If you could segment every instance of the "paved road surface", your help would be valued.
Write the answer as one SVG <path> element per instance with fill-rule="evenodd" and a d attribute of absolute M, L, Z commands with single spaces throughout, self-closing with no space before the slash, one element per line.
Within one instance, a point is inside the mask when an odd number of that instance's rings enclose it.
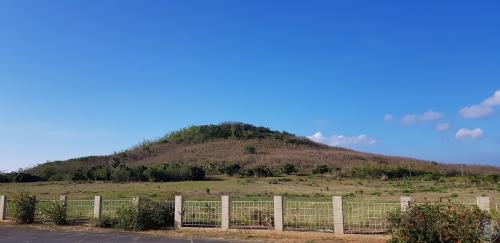
<path fill-rule="evenodd" d="M 52 231 L 19 227 L 0 227 L 0 243 L 31 243 L 29 242 L 37 243 L 70 243 L 74 242 L 83 243 L 161 243 L 226 243 L 230 241 L 212 240 L 184 239 L 148 236 L 140 234 L 125 232 L 100 233 L 92 232 L 84 232 Z"/>

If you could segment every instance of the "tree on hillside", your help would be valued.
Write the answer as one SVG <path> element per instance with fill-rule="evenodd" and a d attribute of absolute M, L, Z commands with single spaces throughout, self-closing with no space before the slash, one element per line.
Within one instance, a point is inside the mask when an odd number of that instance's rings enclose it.
<path fill-rule="evenodd" d="M 108 163 L 113 169 L 115 169 L 120 166 L 121 162 L 119 158 L 115 157 L 111 158 L 108 162 Z"/>

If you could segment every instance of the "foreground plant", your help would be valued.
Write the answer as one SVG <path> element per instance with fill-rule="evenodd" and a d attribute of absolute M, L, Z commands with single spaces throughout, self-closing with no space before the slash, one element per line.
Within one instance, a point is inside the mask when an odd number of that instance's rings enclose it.
<path fill-rule="evenodd" d="M 30 224 L 34 222 L 35 216 L 36 202 L 36 198 L 27 192 L 21 192 L 14 195 L 13 200 L 13 217 L 16 223 L 21 224 Z"/>
<path fill-rule="evenodd" d="M 487 222 L 490 218 L 488 213 L 479 209 L 477 206 L 466 206 L 461 204 L 451 203 L 439 203 L 433 204 L 427 203 L 425 204 L 415 205 L 407 211 L 401 214 L 393 214 L 389 216 L 390 228 L 392 236 L 391 242 L 405 242 L 409 243 L 426 242 L 441 242 L 445 243 L 468 242 L 472 243 L 481 242 L 481 231 L 482 223 Z"/>

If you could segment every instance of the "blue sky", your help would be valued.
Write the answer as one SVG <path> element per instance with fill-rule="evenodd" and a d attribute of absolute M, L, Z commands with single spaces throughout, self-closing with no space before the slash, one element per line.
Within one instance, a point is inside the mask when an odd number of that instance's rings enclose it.
<path fill-rule="evenodd" d="M 494 96 L 500 85 L 500 3 L 496 1 L 187 1 L 16 1 L 0 0 L 0 170 L 12 170 L 51 160 L 98 154 L 108 154 L 188 125 L 240 121 L 287 131 L 333 145 L 345 146 L 363 151 L 441 161 L 500 165 L 500 92 Z"/>

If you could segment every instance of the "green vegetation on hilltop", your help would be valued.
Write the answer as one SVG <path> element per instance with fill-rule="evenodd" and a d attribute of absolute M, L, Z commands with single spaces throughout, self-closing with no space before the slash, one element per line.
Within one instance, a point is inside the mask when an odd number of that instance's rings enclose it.
<path fill-rule="evenodd" d="M 200 143 L 214 139 L 274 139 L 293 144 L 314 145 L 319 145 L 306 138 L 296 136 L 296 135 L 283 131 L 275 131 L 268 128 L 239 122 L 226 122 L 216 125 L 209 125 L 191 126 L 169 134 L 157 140 L 148 141 L 140 146 L 158 143 Z"/>

